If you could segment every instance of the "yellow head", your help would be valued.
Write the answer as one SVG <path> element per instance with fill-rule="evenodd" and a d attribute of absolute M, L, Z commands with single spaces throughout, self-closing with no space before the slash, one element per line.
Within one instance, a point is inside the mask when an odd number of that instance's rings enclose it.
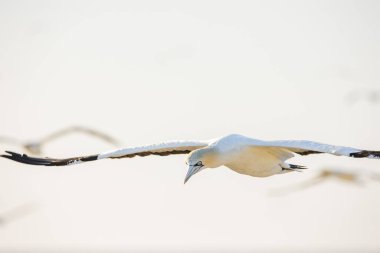
<path fill-rule="evenodd" d="M 192 176 L 202 170 L 206 168 L 213 168 L 218 167 L 222 165 L 219 161 L 217 153 L 214 149 L 210 147 L 208 147 L 199 149 L 193 151 L 188 155 L 186 163 L 187 163 L 189 167 L 184 183 L 186 183 L 190 178 Z"/>

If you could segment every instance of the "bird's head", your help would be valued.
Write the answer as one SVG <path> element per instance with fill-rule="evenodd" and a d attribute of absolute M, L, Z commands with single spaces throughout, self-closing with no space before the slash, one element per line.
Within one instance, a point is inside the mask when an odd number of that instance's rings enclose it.
<path fill-rule="evenodd" d="M 195 174 L 206 168 L 214 168 L 219 166 L 222 165 L 218 163 L 217 154 L 212 148 L 206 147 L 207 148 L 203 148 L 192 151 L 187 158 L 186 164 L 188 165 L 188 171 L 185 178 L 184 183 L 185 183 Z"/>

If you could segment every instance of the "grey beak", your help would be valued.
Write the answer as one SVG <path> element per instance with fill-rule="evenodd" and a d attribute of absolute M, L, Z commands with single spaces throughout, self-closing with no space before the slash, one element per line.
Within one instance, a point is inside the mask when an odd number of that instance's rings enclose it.
<path fill-rule="evenodd" d="M 201 171 L 202 167 L 204 166 L 200 165 L 202 166 L 198 166 L 190 165 L 184 181 L 184 184 L 186 184 L 186 183 L 192 176 L 200 171 Z"/>

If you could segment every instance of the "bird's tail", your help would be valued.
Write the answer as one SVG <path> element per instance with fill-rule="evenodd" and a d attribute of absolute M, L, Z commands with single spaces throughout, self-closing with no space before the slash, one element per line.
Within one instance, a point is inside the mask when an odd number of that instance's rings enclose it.
<path fill-rule="evenodd" d="M 307 169 L 307 167 L 306 166 L 290 164 L 283 163 L 285 164 L 281 164 L 282 171 L 285 173 L 286 172 L 296 171 L 301 172 L 301 170 Z"/>

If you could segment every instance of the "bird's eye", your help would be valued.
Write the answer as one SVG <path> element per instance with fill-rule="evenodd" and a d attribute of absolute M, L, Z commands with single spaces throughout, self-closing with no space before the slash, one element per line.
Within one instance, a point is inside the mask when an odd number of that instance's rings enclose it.
<path fill-rule="evenodd" d="M 202 166 L 203 165 L 201 161 L 199 161 L 194 165 L 197 166 Z"/>

